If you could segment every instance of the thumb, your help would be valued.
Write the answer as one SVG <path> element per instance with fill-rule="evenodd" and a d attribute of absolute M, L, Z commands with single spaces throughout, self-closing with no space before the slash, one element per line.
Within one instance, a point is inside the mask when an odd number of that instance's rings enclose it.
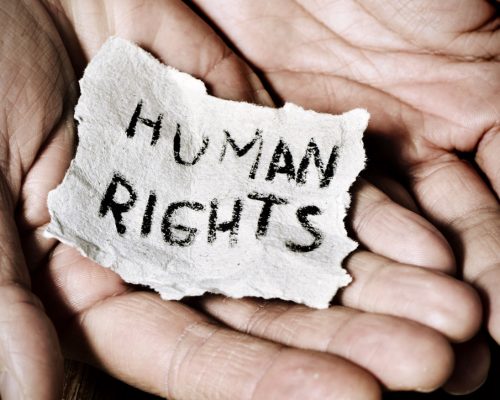
<path fill-rule="evenodd" d="M 22 399 L 50 399 L 61 398 L 63 367 L 63 360 L 54 327 L 45 313 L 41 301 L 30 291 L 30 279 L 24 259 L 14 218 L 14 208 L 9 188 L 3 177 L 0 173 L 0 396 L 1 400 Z"/>

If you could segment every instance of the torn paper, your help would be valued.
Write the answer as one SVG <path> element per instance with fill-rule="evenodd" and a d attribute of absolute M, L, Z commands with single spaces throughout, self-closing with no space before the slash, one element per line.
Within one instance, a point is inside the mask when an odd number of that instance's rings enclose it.
<path fill-rule="evenodd" d="M 79 141 L 76 155 L 61 185 L 49 194 L 48 204 L 52 220 L 45 233 L 79 249 L 86 256 L 118 273 L 125 281 L 149 286 L 159 292 L 164 299 L 178 299 L 210 292 L 234 297 L 253 296 L 290 300 L 318 308 L 325 308 L 339 288 L 348 284 L 351 278 L 341 267 L 341 262 L 357 245 L 346 234 L 343 222 L 350 199 L 348 190 L 364 166 L 365 159 L 362 138 L 369 116 L 365 110 L 357 109 L 338 116 L 307 111 L 291 103 L 277 109 L 219 99 L 208 95 L 203 82 L 162 64 L 140 48 L 122 39 L 109 39 L 87 68 L 81 83 L 81 96 L 75 111 Z"/>

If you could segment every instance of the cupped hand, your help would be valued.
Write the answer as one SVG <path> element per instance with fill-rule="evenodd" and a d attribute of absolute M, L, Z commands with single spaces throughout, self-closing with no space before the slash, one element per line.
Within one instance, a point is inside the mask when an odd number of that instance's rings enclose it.
<path fill-rule="evenodd" d="M 227 4 L 222 1 L 194 0 L 195 4 L 262 75 L 278 98 L 321 111 L 338 113 L 357 106 L 365 106 L 372 114 L 367 138 L 374 144 L 368 156 L 382 168 L 403 177 L 427 218 L 444 233 L 451 244 L 456 258 L 458 274 L 477 288 L 484 299 L 486 322 L 490 334 L 500 343 L 500 212 L 498 198 L 500 187 L 500 25 L 498 1 L 455 2 L 451 0 L 437 2 L 430 0 L 416 2 L 347 0 L 343 1 L 262 1 L 238 0 Z M 451 385 L 454 391 L 465 391 L 467 379 L 460 379 L 462 385 Z M 476 373 L 472 362 L 465 362 L 468 372 L 469 378 Z"/>
<path fill-rule="evenodd" d="M 477 331 L 480 315 L 478 299 L 468 286 L 434 270 L 451 271 L 454 259 L 445 240 L 434 227 L 417 215 L 409 195 L 397 184 L 380 177 L 373 179 L 384 191 L 365 181 L 359 182 L 354 199 L 352 226 L 366 250 L 355 252 L 345 265 L 356 280 L 339 295 L 338 305 L 326 310 L 312 310 L 302 306 L 278 301 L 224 299 L 219 296 L 206 296 L 191 303 L 161 301 L 157 295 L 125 285 L 115 274 L 85 259 L 74 250 L 41 236 L 49 218 L 46 206 L 46 194 L 61 181 L 75 148 L 71 109 L 76 98 L 75 78 L 106 38 L 114 34 L 131 39 L 159 57 L 162 61 L 203 79 L 215 96 L 273 105 L 257 76 L 194 11 L 179 1 L 45 1 L 25 0 L 17 2 L 1 1 L 0 84 L 2 118 L 0 122 L 0 239 L 0 393 L 5 400 L 20 394 L 25 398 L 49 399 L 58 397 L 62 378 L 62 359 L 59 341 L 67 355 L 95 364 L 117 377 L 144 390 L 172 398 L 332 398 L 367 399 L 380 397 L 379 381 L 385 388 L 430 390 L 444 383 L 453 370 L 453 355 L 449 342 L 465 341 Z M 30 291 L 30 269 L 34 288 L 44 304 Z M 261 40 L 260 46 L 265 49 L 270 43 Z M 291 88 L 297 90 L 295 80 L 290 80 Z"/>

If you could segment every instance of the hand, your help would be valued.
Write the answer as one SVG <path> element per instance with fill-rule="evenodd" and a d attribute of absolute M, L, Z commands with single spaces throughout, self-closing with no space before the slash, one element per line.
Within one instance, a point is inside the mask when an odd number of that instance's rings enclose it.
<path fill-rule="evenodd" d="M 0 204 L 1 267 L 0 272 L 0 377 L 2 398 L 8 399 L 17 392 L 38 399 L 57 398 L 61 387 L 62 363 L 54 323 L 64 350 L 70 356 L 96 364 L 115 376 L 143 389 L 174 398 L 204 397 L 237 398 L 293 397 L 379 398 L 379 386 L 374 376 L 390 389 L 432 389 L 444 383 L 453 368 L 453 357 L 448 340 L 465 341 L 477 331 L 480 311 L 476 296 L 466 285 L 433 271 L 399 264 L 408 260 L 437 269 L 451 269 L 453 259 L 445 241 L 433 227 L 415 213 L 400 206 L 375 187 L 362 181 L 354 208 L 353 225 L 361 241 L 378 252 L 361 251 L 352 255 L 346 264 L 356 281 L 341 294 L 342 305 L 320 311 L 278 301 L 235 300 L 206 295 L 195 305 L 206 313 L 182 303 L 161 301 L 155 294 L 130 288 L 111 272 L 79 256 L 77 252 L 40 235 L 49 219 L 46 207 L 46 194 L 61 181 L 73 153 L 74 138 L 71 110 L 74 100 L 74 67 L 78 73 L 108 35 L 115 34 L 134 40 L 171 65 L 204 79 L 216 96 L 270 104 L 270 99 L 254 74 L 199 17 L 181 2 L 141 1 L 38 2 L 34 1 L 0 2 L 2 22 L 0 97 L 4 117 L 0 122 L 1 187 Z M 391 181 L 391 195 L 401 203 L 408 197 Z M 29 286 L 28 266 L 32 272 L 34 290 L 41 296 L 49 319 Z M 395 221 L 386 227 L 382 222 Z M 17 208 L 17 225 L 13 216 Z"/>
<path fill-rule="evenodd" d="M 387 169 L 399 169 L 406 177 L 416 199 L 428 218 L 444 232 L 452 245 L 457 260 L 458 274 L 476 287 L 483 297 L 488 331 L 500 344 L 500 216 L 498 198 L 500 191 L 500 42 L 498 3 L 485 1 L 463 2 L 429 0 L 416 2 L 384 1 L 265 1 L 241 0 L 232 2 L 197 0 L 193 1 L 261 73 L 278 97 L 321 111 L 338 113 L 357 106 L 365 106 L 372 113 L 369 136 L 376 146 L 371 158 L 379 158 Z M 486 377 L 475 374 L 469 361 L 468 377 L 461 377 L 462 389 L 455 386 L 453 390 L 467 390 Z M 459 153 L 469 153 L 478 168 L 461 158 Z M 479 364 L 484 365 L 489 360 L 483 359 Z"/>

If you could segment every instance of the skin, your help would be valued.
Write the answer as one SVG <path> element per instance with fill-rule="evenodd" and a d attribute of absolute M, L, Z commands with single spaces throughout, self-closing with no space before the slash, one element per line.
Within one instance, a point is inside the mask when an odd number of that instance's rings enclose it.
<path fill-rule="evenodd" d="M 495 146 L 495 134 L 484 134 L 499 111 L 493 90 L 483 83 L 484 106 L 467 120 L 465 107 L 456 115 L 437 117 L 367 83 L 356 47 L 335 65 L 328 57 L 350 49 L 336 49 L 336 35 L 309 12 L 289 1 L 285 8 L 242 1 L 225 2 L 223 7 L 215 1 L 196 3 L 244 56 L 238 57 L 190 6 L 178 1 L 0 1 L 0 71 L 0 373 L 0 392 L 3 399 L 20 398 L 51 399 L 61 397 L 62 354 L 97 365 L 118 378 L 147 391 L 171 398 L 336 398 L 380 399 L 381 386 L 391 390 L 411 389 L 429 391 L 444 384 L 453 372 L 466 392 L 479 384 L 488 369 L 487 354 L 475 362 L 478 377 L 455 370 L 452 343 L 466 342 L 479 330 L 481 308 L 477 294 L 467 285 L 446 275 L 455 269 L 454 255 L 442 234 L 416 212 L 415 204 L 401 184 L 378 174 L 358 183 L 353 201 L 352 228 L 364 247 L 348 258 L 346 267 L 355 279 L 336 300 L 338 304 L 324 311 L 282 302 L 208 296 L 188 302 L 165 302 L 154 294 L 126 286 L 117 275 L 81 257 L 76 251 L 40 235 L 49 219 L 45 200 L 48 192 L 60 182 L 73 155 L 75 135 L 71 112 L 77 95 L 75 80 L 109 34 L 135 41 L 164 62 L 204 80 L 214 96 L 273 105 L 273 101 L 245 59 L 261 73 L 280 97 L 320 111 L 338 112 L 353 106 L 367 106 L 372 113 L 371 135 L 399 144 L 401 161 L 411 173 L 415 198 L 431 219 L 442 228 L 453 219 L 448 214 L 478 210 L 468 218 L 456 219 L 451 226 L 467 252 L 459 253 L 459 266 L 466 277 L 491 263 L 498 252 L 498 205 L 494 196 L 468 166 L 454 159 L 452 147 L 466 137 L 467 146 L 486 139 Z M 474 77 L 498 84 L 498 74 L 488 60 L 469 65 Z M 481 166 L 497 189 L 491 152 L 477 147 Z M 393 87 L 419 100 L 426 92 L 407 83 Z M 485 280 L 474 282 L 489 294 L 492 316 L 496 300 Z M 443 82 L 450 92 L 444 104 L 455 100 L 456 82 Z M 273 13 L 280 29 L 271 28 L 262 12 Z M 430 101 L 440 102 L 441 90 L 430 93 Z M 398 42 L 386 37 L 396 55 Z M 289 9 L 302 18 L 279 14 Z M 450 123 L 457 116 L 463 130 Z M 496 336 L 495 323 L 490 318 L 491 333 Z M 440 128 L 443 136 L 427 137 Z M 380 76 L 379 84 L 393 86 Z M 372 40 L 382 34 L 365 33 Z M 478 208 L 478 200 L 489 208 Z M 392 71 L 388 78 L 400 78 Z M 337 72 L 321 71 L 320 66 Z"/>

